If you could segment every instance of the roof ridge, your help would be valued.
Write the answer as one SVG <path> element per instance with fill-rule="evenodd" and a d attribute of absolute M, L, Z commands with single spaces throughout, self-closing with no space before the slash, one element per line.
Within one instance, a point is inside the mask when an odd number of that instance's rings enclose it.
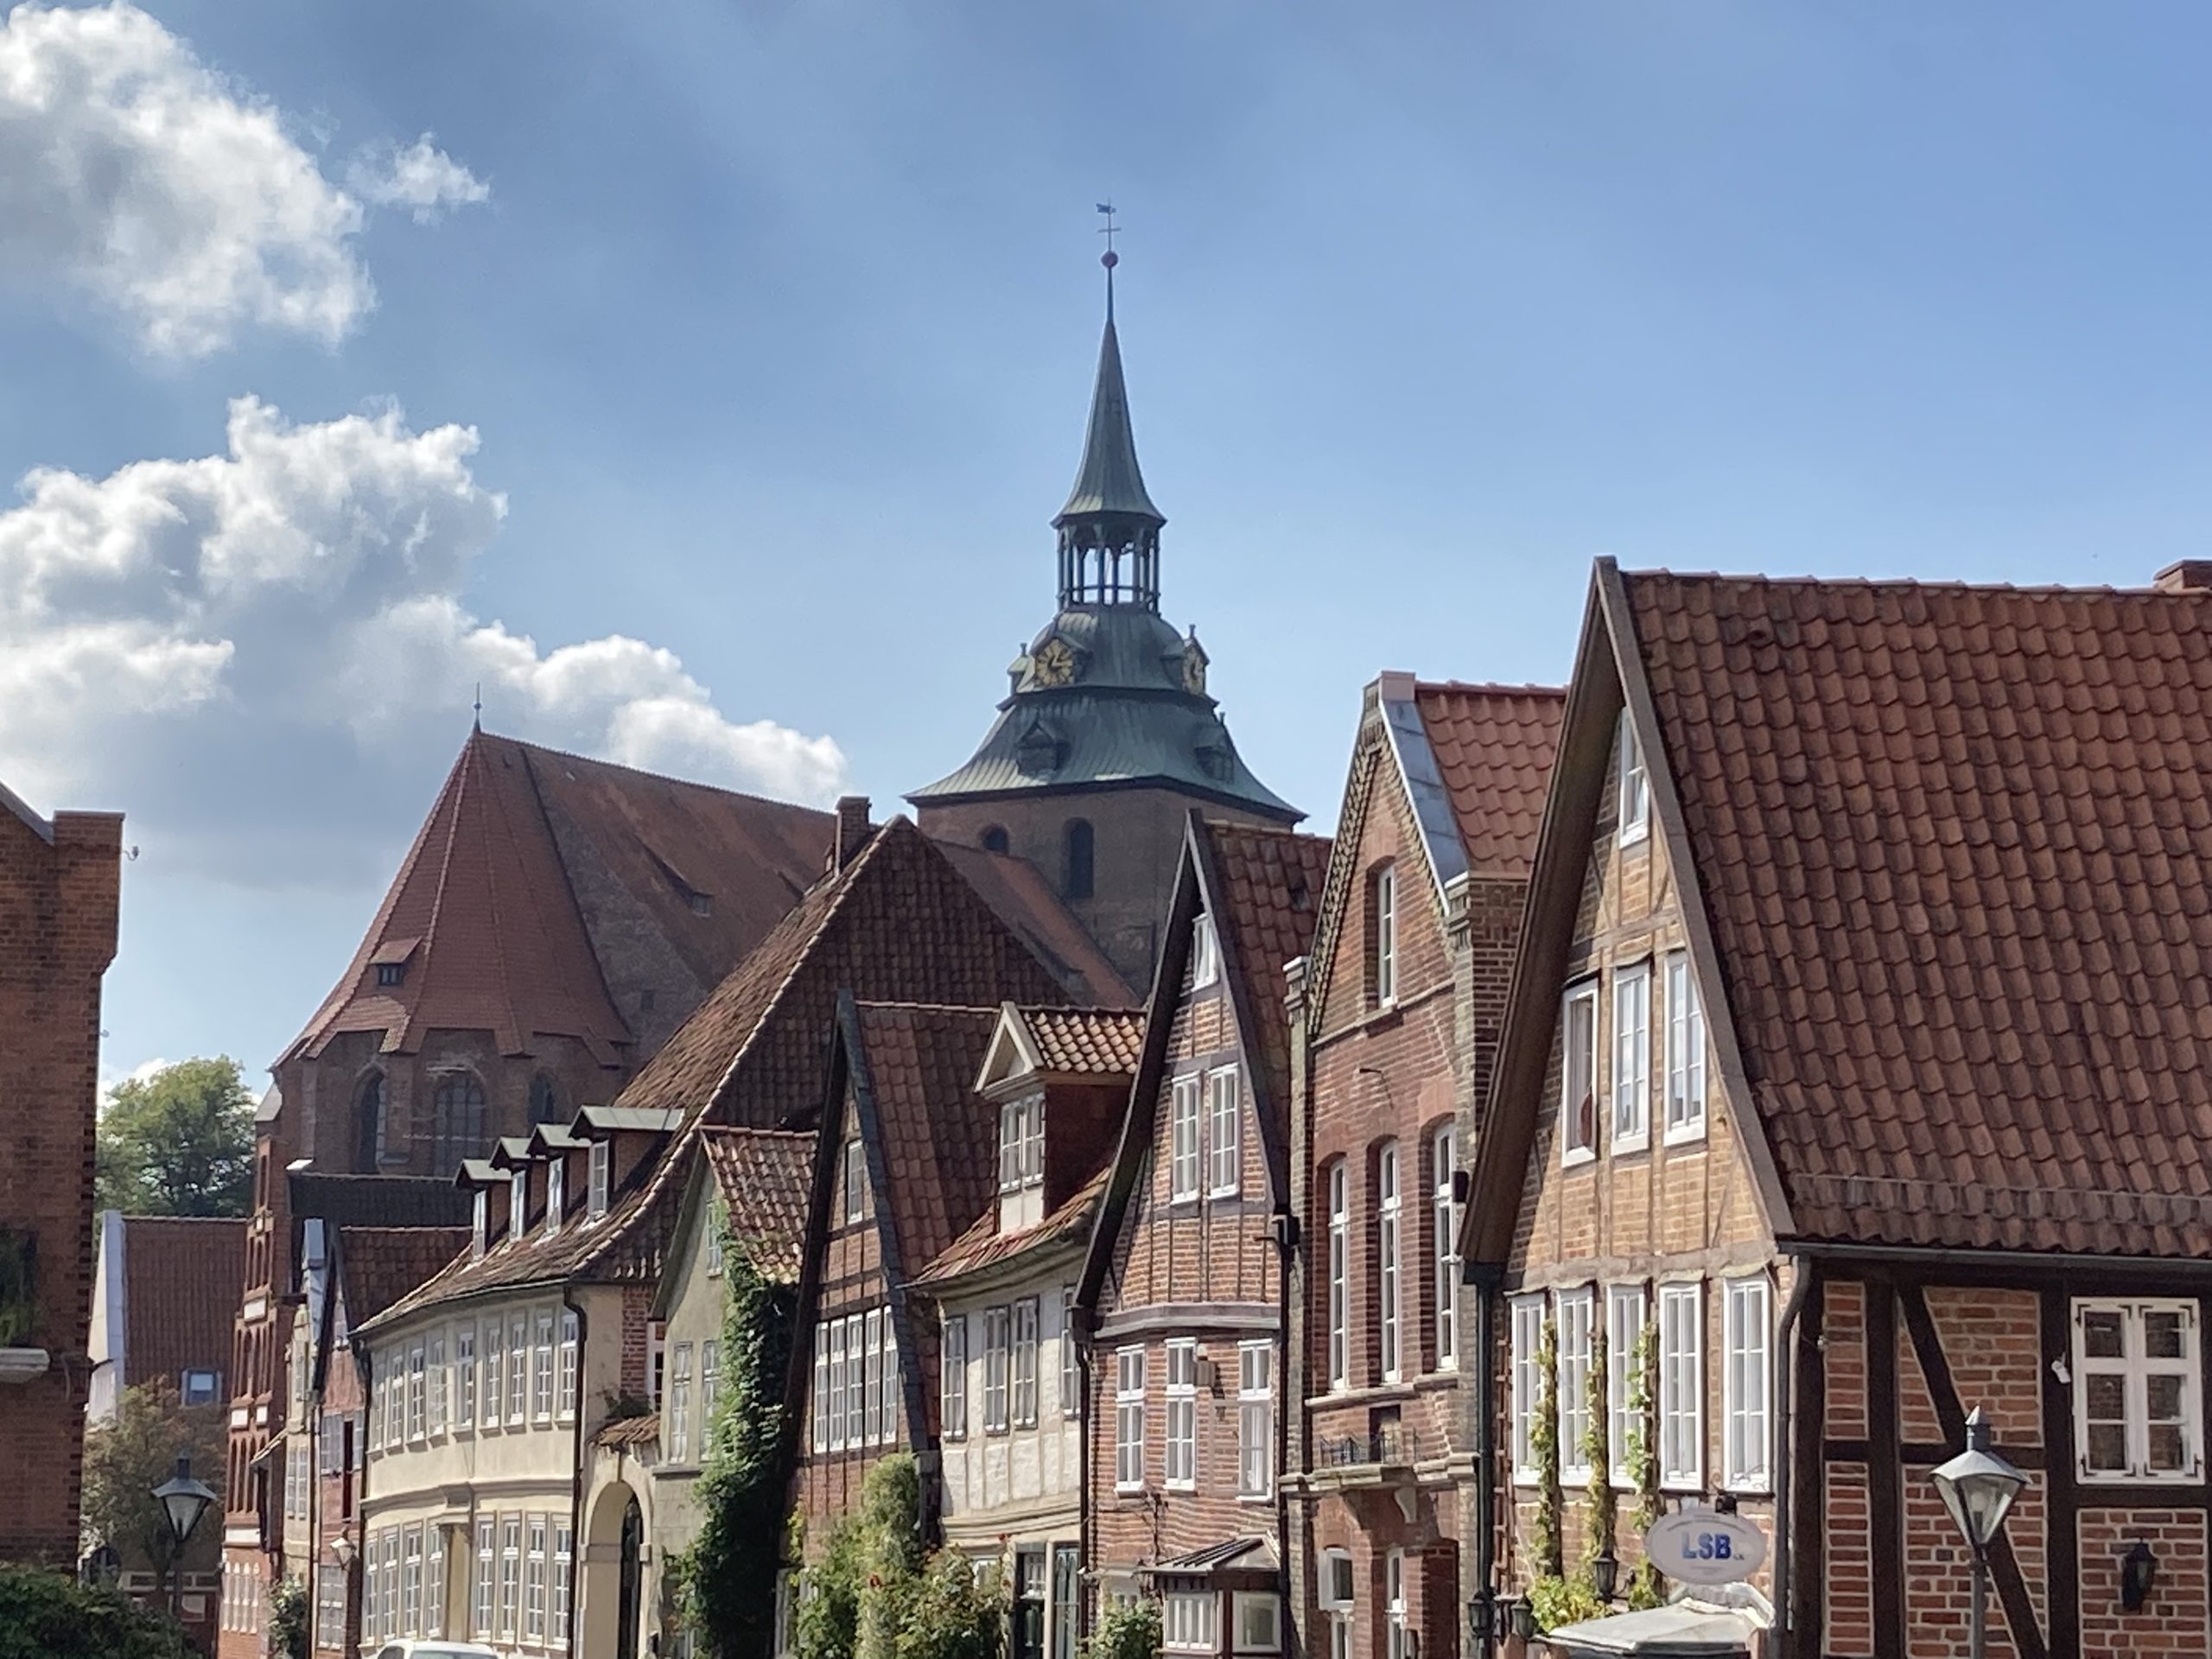
<path fill-rule="evenodd" d="M 1716 571 L 1679 571 L 1664 568 L 1620 571 L 1624 582 L 1667 581 L 1795 588 L 1815 588 L 1875 591 L 1905 591 L 2095 598 L 2107 597 L 2170 601 L 2212 599 L 2212 591 L 2196 589 L 2163 589 L 2152 585 L 2126 587 L 2112 584 L 1977 582 L 1959 579 L 1932 579 L 1909 577 L 1834 577 L 1814 575 L 1777 576 L 1759 573 L 1733 573 Z"/>
<path fill-rule="evenodd" d="M 499 733 L 480 734 L 493 741 L 510 744 L 525 752 L 565 761 L 574 761 L 648 780 L 707 792 L 750 803 L 807 812 L 835 822 L 832 809 L 812 806 L 649 769 Z"/>
<path fill-rule="evenodd" d="M 1520 683 L 1500 682 L 1465 682 L 1454 679 L 1438 681 L 1416 678 L 1413 681 L 1416 694 L 1424 691 L 1438 691 L 1497 696 L 1529 696 L 1564 699 L 1567 694 L 1566 687 L 1533 683 Z"/>

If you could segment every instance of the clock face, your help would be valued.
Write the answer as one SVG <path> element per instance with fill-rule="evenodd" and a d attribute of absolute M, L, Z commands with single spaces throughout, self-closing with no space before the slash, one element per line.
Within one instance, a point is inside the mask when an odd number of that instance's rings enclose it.
<path fill-rule="evenodd" d="M 1186 690 L 1195 695 L 1203 695 L 1206 688 L 1206 658 L 1194 644 L 1185 649 L 1183 659 L 1183 679 Z"/>
<path fill-rule="evenodd" d="M 1035 683 L 1045 688 L 1068 685 L 1075 677 L 1077 664 L 1076 652 L 1065 640 L 1056 636 L 1049 639 L 1032 655 L 1032 671 Z"/>

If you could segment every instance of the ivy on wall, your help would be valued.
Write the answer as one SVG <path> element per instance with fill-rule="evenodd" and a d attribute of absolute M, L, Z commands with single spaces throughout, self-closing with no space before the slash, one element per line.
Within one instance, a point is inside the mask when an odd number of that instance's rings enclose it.
<path fill-rule="evenodd" d="M 956 1550 L 926 1555 L 922 1546 L 920 1476 L 912 1455 L 902 1452 L 882 1458 L 868 1472 L 858 1511 L 838 1523 L 818 1560 L 802 1575 L 796 1645 L 798 1659 L 1001 1659 L 1009 1608 L 996 1564 L 980 1569 Z"/>
<path fill-rule="evenodd" d="M 1627 1413 L 1637 1431 L 1627 1449 L 1627 1473 L 1637 1499 L 1631 1522 L 1641 1538 L 1663 1514 L 1654 1405 L 1657 1337 L 1656 1325 L 1649 1321 L 1640 1329 L 1629 1357 Z M 1657 1607 L 1667 1599 L 1663 1577 L 1646 1555 L 1629 1578 L 1625 1598 L 1632 1611 Z"/>

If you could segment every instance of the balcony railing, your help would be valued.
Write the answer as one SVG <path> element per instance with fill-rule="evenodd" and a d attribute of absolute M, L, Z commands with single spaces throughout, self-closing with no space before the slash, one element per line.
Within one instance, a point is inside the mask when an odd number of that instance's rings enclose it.
<path fill-rule="evenodd" d="M 1319 1467 L 1339 1469 L 1371 1465 L 1409 1464 L 1416 1460 L 1419 1455 L 1417 1437 L 1401 1424 L 1384 1424 L 1371 1429 L 1368 1433 L 1325 1439 L 1318 1443 Z"/>

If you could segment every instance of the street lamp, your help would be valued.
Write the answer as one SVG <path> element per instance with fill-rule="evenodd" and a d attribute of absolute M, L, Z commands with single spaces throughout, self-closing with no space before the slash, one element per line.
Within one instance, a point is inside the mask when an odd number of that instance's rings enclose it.
<path fill-rule="evenodd" d="M 171 1585 L 172 1611 L 181 1620 L 181 1585 L 186 1543 L 216 1495 L 210 1488 L 191 1476 L 189 1454 L 179 1454 L 174 1478 L 152 1490 L 152 1495 L 162 1506 L 175 1542 Z"/>
<path fill-rule="evenodd" d="M 1944 1504 L 1969 1544 L 1972 1561 L 1972 1584 L 1969 1649 L 1970 1659 L 1984 1659 L 1987 1549 L 1999 1534 L 2014 1500 L 2027 1483 L 2024 1474 L 1991 1450 L 1991 1430 L 1984 1411 L 1978 1406 L 1965 1423 L 1966 1450 L 1936 1468 L 1932 1476 Z"/>

